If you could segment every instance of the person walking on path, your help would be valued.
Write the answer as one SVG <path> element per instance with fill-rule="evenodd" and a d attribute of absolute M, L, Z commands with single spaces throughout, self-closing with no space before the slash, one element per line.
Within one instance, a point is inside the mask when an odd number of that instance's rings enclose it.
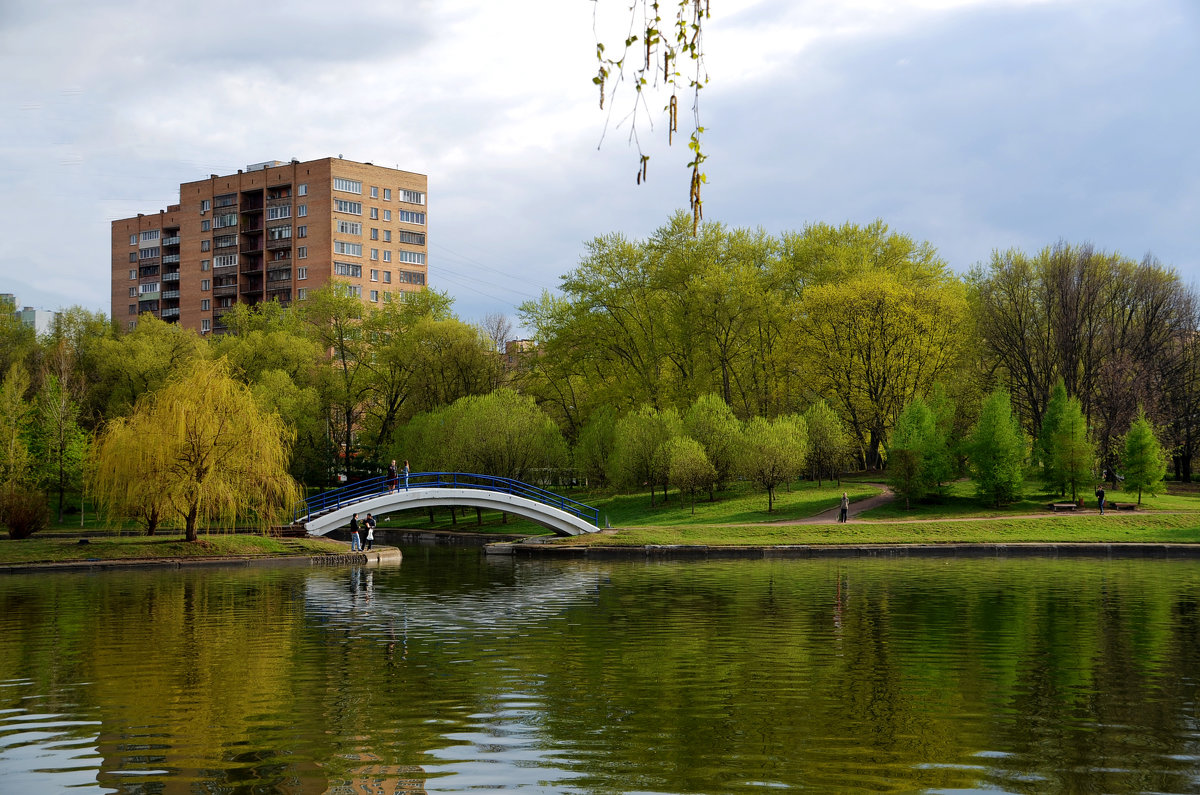
<path fill-rule="evenodd" d="M 406 458 L 404 461 L 403 468 L 404 481 L 405 485 L 405 491 L 409 490 L 409 479 L 410 469 L 409 462 Z"/>
<path fill-rule="evenodd" d="M 359 533 L 359 526 L 358 515 L 355 511 L 350 522 L 351 538 L 351 551 L 362 551 L 362 546 Z"/>
<path fill-rule="evenodd" d="M 1096 490 L 1095 494 L 1098 501 L 1099 511 L 1100 515 L 1104 515 L 1106 494 L 1102 484 Z"/>
<path fill-rule="evenodd" d="M 398 474 L 396 462 L 394 458 L 389 465 L 387 472 L 387 487 L 390 492 L 394 492 L 398 486 Z"/>
<path fill-rule="evenodd" d="M 848 520 L 848 512 L 849 502 L 847 493 L 843 492 L 841 499 L 838 520 L 839 523 L 846 523 Z"/>
<path fill-rule="evenodd" d="M 373 546 L 373 533 L 376 526 L 376 521 L 371 513 L 368 512 L 364 522 L 366 537 L 366 550 L 370 551 Z"/>

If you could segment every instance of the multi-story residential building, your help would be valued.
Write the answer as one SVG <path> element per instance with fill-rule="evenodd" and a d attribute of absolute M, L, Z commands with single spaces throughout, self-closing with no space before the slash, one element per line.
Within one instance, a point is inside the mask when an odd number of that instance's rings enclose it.
<path fill-rule="evenodd" d="M 301 162 L 271 161 L 250 165 L 234 174 L 180 184 L 180 202 L 156 213 L 112 221 L 112 317 L 132 328 L 145 312 L 203 333 L 225 331 L 221 316 L 237 303 L 302 301 L 312 291 L 336 279 L 345 281 L 364 302 L 376 304 L 397 300 L 402 293 L 424 289 L 427 278 L 427 176 L 344 159 L 340 157 Z"/>

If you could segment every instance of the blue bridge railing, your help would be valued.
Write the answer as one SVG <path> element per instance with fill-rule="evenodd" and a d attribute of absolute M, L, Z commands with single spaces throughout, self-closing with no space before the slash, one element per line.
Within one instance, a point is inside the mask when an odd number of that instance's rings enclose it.
<path fill-rule="evenodd" d="M 360 481 L 332 490 L 308 497 L 298 508 L 294 516 L 294 522 L 303 522 L 330 511 L 395 491 L 401 491 L 419 488 L 452 488 L 485 490 L 517 496 L 564 511 L 599 528 L 599 509 L 520 481 L 496 476 L 453 472 L 422 472 L 399 476 L 395 488 L 386 475 Z"/>

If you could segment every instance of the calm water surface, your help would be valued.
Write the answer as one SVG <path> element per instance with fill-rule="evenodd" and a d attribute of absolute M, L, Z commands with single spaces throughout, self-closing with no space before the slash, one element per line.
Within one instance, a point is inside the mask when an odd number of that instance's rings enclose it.
<path fill-rule="evenodd" d="M 1171 561 L 905 560 L 643 563 L 518 562 L 486 558 L 473 548 L 408 548 L 398 569 L 235 569 L 0 576 L 0 792 L 247 793 L 401 792 L 714 793 L 802 789 L 817 792 L 1200 792 L 1200 613 L 1200 563 Z"/>

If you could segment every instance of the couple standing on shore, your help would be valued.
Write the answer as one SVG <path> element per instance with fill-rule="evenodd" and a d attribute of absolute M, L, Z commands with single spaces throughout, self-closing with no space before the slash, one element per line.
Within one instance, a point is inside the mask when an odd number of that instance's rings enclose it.
<path fill-rule="evenodd" d="M 399 476 L 402 471 L 404 479 L 404 487 L 407 492 L 409 486 L 409 476 L 410 470 L 409 461 L 405 458 L 402 470 L 397 469 L 396 461 L 394 458 L 388 467 L 387 478 L 387 486 L 390 491 L 396 491 L 399 486 Z"/>
<path fill-rule="evenodd" d="M 365 548 L 360 532 L 360 525 L 357 512 L 355 512 L 350 522 L 351 540 L 351 551 L 363 551 L 373 549 L 373 533 L 377 522 L 369 511 L 362 523 L 361 531 L 365 536 Z"/>

